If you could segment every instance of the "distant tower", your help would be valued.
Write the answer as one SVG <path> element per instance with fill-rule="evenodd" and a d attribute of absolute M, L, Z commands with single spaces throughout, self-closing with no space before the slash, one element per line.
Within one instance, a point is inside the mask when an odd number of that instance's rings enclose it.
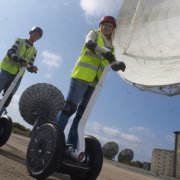
<path fill-rule="evenodd" d="M 180 131 L 173 132 L 175 133 L 175 150 L 174 165 L 174 177 L 179 178 L 180 178 Z"/>

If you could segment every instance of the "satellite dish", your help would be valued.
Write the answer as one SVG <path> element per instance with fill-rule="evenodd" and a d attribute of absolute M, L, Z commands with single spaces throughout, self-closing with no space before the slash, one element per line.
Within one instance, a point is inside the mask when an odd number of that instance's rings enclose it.
<path fill-rule="evenodd" d="M 119 147 L 117 143 L 115 142 L 107 142 L 103 147 L 103 155 L 108 158 L 110 159 L 114 158 L 117 153 L 118 153 L 119 149 Z"/>
<path fill-rule="evenodd" d="M 37 117 L 43 121 L 43 123 L 50 121 L 54 121 L 55 118 L 58 112 L 63 109 L 62 108 L 64 103 L 64 97 L 60 90 L 56 87 L 50 84 L 44 83 L 39 83 L 32 85 L 25 90 L 22 94 L 20 98 L 19 105 L 20 114 L 27 123 L 34 126 L 36 119 L 37 121 Z"/>
<path fill-rule="evenodd" d="M 120 60 L 125 62 L 127 67 L 125 72 L 117 72 L 121 77 L 139 89 L 144 90 L 151 91 L 157 93 L 171 96 L 180 94 L 180 5 L 179 0 L 124 0 L 119 15 L 117 19 L 117 26 L 114 41 L 116 52 L 116 58 Z"/>
<path fill-rule="evenodd" d="M 130 149 L 125 149 L 121 151 L 118 156 L 118 161 L 121 162 L 128 162 L 132 161 L 132 160 L 134 156 L 134 152 Z"/>

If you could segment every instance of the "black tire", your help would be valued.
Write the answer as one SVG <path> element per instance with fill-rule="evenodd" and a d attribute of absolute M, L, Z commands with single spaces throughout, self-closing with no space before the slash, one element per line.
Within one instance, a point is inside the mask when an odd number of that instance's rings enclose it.
<path fill-rule="evenodd" d="M 10 117 L 8 116 L 4 116 L 0 117 L 0 147 L 4 145 L 8 140 L 11 134 L 12 130 L 12 121 Z"/>
<path fill-rule="evenodd" d="M 26 161 L 27 168 L 30 175 L 35 178 L 39 179 L 43 179 L 49 176 L 58 169 L 61 165 L 65 149 L 65 137 L 63 131 L 54 123 L 52 121 L 41 126 L 33 135 L 31 139 L 27 150 Z"/>
<path fill-rule="evenodd" d="M 26 89 L 23 93 L 20 98 L 19 105 L 20 114 L 26 122 L 32 125 L 34 125 L 37 118 L 43 122 L 42 124 L 43 124 L 50 121 L 54 121 L 55 118 L 57 114 L 62 108 L 64 104 L 64 97 L 60 90 L 54 86 L 50 84 L 44 83 L 39 83 L 34 85 L 33 85 Z"/>
<path fill-rule="evenodd" d="M 103 163 L 103 153 L 101 145 L 99 141 L 95 138 L 91 136 L 86 136 L 85 139 L 85 143 L 86 149 L 85 147 L 85 152 L 87 156 L 86 162 L 84 163 L 88 163 L 89 167 L 90 165 L 90 170 L 85 177 L 79 176 L 71 176 L 71 179 L 74 180 L 95 180 L 97 178 L 101 171 Z"/>

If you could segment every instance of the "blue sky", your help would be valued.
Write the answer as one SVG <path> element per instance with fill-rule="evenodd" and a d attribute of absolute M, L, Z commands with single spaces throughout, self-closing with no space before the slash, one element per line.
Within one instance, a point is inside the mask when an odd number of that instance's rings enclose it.
<path fill-rule="evenodd" d="M 19 99 L 23 91 L 28 87 L 33 84 L 41 82 L 51 83 L 60 89 L 66 98 L 69 87 L 70 73 L 79 55 L 87 33 L 91 29 L 98 28 L 98 24 L 101 17 L 105 15 L 111 15 L 116 17 L 120 8 L 122 1 L 118 0 L 51 0 L 0 0 L 0 22 L 1 26 L 0 41 L 0 58 L 2 59 L 17 37 L 28 38 L 28 33 L 32 26 L 39 26 L 43 28 L 44 32 L 43 38 L 36 43 L 38 53 L 35 64 L 38 66 L 39 70 L 37 74 L 26 73 L 26 75 L 23 79 L 21 85 L 13 99 L 8 111 L 13 120 L 26 126 L 31 127 L 23 121 L 18 111 L 18 105 Z M 135 154 L 134 160 L 149 161 L 151 160 L 152 149 L 157 148 L 170 149 L 174 149 L 174 136 L 173 132 L 179 130 L 179 119 L 180 115 L 179 106 L 179 96 L 169 97 L 148 92 L 143 92 L 135 88 L 120 78 L 117 73 L 110 71 L 100 94 L 89 118 L 86 129 L 86 133 L 94 135 L 100 139 L 103 144 L 109 141 L 114 141 L 118 143 L 120 150 L 131 147 Z"/>

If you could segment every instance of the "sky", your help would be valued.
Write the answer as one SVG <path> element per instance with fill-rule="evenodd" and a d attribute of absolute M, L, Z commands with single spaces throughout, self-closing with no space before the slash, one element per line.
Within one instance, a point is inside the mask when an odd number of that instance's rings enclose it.
<path fill-rule="evenodd" d="M 25 89 L 34 84 L 39 83 L 49 83 L 59 88 L 66 98 L 69 87 L 70 75 L 84 43 L 86 34 L 92 29 L 97 29 L 102 16 L 107 15 L 111 15 L 117 18 L 122 2 L 121 0 L 32 0 L 0 0 L 0 22 L 1 26 L 0 41 L 0 58 L 2 59 L 17 37 L 24 38 L 29 38 L 29 31 L 34 26 L 38 26 L 42 28 L 44 32 L 42 39 L 36 42 L 35 45 L 38 51 L 35 64 L 39 70 L 37 74 L 26 73 L 17 92 L 14 96 L 10 106 L 8 108 L 8 113 L 14 122 L 18 122 L 29 128 L 33 128 L 25 122 L 20 115 L 18 103 L 21 95 Z M 169 97 L 141 91 L 132 86 L 121 78 L 117 73 L 110 70 L 96 103 L 90 115 L 86 128 L 86 134 L 91 134 L 98 138 L 102 144 L 110 141 L 114 141 L 118 143 L 120 151 L 126 148 L 131 148 L 134 152 L 134 160 L 147 161 L 151 162 L 151 155 L 154 148 L 174 150 L 174 131 L 179 131 L 179 119 L 180 115 L 179 106 L 180 96 Z M 69 124 L 73 121 L 70 118 Z"/>

